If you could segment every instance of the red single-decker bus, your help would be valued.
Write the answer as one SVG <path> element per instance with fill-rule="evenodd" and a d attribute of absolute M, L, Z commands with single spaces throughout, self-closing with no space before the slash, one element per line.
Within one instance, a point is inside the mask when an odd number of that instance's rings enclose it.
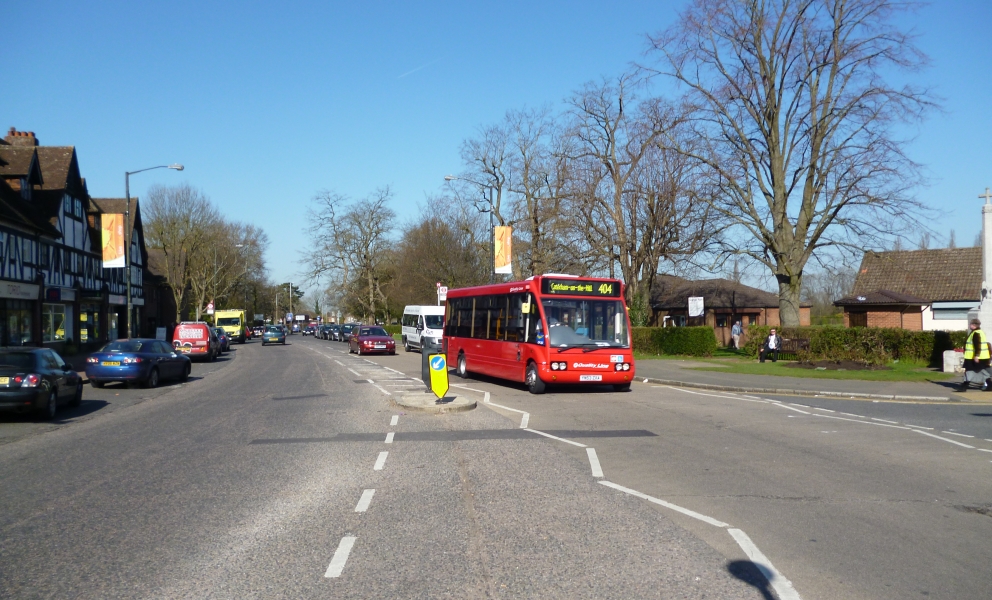
<path fill-rule="evenodd" d="M 630 324 L 623 296 L 623 285 L 619 280 L 552 274 L 530 277 L 523 281 L 449 290 L 447 294 L 444 343 L 448 364 L 454 364 L 459 377 L 467 377 L 470 372 L 526 383 L 531 393 L 541 394 L 547 384 L 611 385 L 618 391 L 628 391 L 635 375 Z"/>

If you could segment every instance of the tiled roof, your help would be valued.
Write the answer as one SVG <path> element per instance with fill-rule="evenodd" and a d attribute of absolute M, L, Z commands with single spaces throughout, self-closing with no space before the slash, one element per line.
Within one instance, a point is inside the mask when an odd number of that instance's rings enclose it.
<path fill-rule="evenodd" d="M 923 299 L 927 302 L 942 301 L 972 301 L 980 299 L 982 278 L 982 249 L 978 247 L 965 248 L 877 252 L 868 252 L 864 256 L 852 292 L 853 298 L 884 290 Z"/>
<path fill-rule="evenodd" d="M 7 178 L 18 178 L 28 176 L 31 172 L 32 163 L 37 161 L 35 147 L 4 146 L 0 146 L 0 177 Z M 31 182 L 33 183 L 41 183 L 41 180 Z"/>
<path fill-rule="evenodd" d="M 7 183 L 0 179 L 0 220 L 36 231 L 50 238 L 58 239 L 62 237 L 57 228 L 47 219 L 43 215 L 35 203 L 24 201 L 19 192 L 12 189 Z"/>
<path fill-rule="evenodd" d="M 848 296 L 834 302 L 834 305 L 841 306 L 876 305 L 924 305 L 929 304 L 928 300 L 907 294 L 903 294 L 887 290 L 881 290 L 873 292 L 869 292 L 865 294 Z"/>
<path fill-rule="evenodd" d="M 686 309 L 688 297 L 702 296 L 707 309 L 728 308 L 776 308 L 780 306 L 778 295 L 725 279 L 715 279 L 691 281 L 676 276 L 660 275 L 656 278 L 651 295 L 651 307 L 659 310 Z M 804 302 L 801 306 L 810 306 Z"/>
<path fill-rule="evenodd" d="M 80 176 L 74 147 L 70 146 L 61 147 L 53 146 L 40 146 L 36 148 L 44 180 L 42 189 L 49 190 L 64 190 L 76 198 L 85 198 L 85 187 Z"/>

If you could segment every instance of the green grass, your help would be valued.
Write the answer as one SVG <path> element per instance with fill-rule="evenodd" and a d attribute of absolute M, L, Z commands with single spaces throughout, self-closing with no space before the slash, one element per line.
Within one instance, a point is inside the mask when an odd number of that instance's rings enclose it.
<path fill-rule="evenodd" d="M 933 370 L 922 364 L 906 362 L 895 362 L 888 365 L 891 369 L 874 371 L 868 370 L 821 370 L 790 368 L 785 365 L 791 361 L 781 360 L 774 363 L 769 361 L 762 363 L 731 350 L 721 349 L 711 358 L 703 358 L 635 353 L 635 360 L 686 360 L 695 362 L 712 364 L 712 367 L 694 367 L 695 370 L 736 374 L 829 379 L 893 382 L 900 381 L 912 382 L 943 381 L 959 378 L 960 375 Z"/>

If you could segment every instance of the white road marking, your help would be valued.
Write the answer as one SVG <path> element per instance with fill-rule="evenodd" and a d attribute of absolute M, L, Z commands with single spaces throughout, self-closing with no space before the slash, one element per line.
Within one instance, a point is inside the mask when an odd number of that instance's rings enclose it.
<path fill-rule="evenodd" d="M 361 377 L 361 374 L 357 372 L 350 368 L 347 369 L 354 374 L 356 376 Z"/>
<path fill-rule="evenodd" d="M 657 388 L 662 387 L 691 394 L 726 399 L 741 400 L 751 402 L 766 403 L 770 403 L 770 401 L 751 397 L 746 397 L 732 396 L 721 394 L 711 394 L 693 391 L 687 389 L 674 386 L 651 386 Z"/>
<path fill-rule="evenodd" d="M 336 578 L 340 576 L 344 568 L 351 550 L 357 538 L 352 536 L 344 536 L 333 556 L 325 575 L 325 578 Z"/>
<path fill-rule="evenodd" d="M 816 407 L 813 408 L 816 410 L 818 410 L 826 412 L 833 413 L 837 411 L 822 408 Z"/>
<path fill-rule="evenodd" d="M 930 430 L 932 431 L 935 428 L 929 427 L 921 426 L 909 424 L 904 424 L 908 427 L 923 429 Z M 992 441 L 992 440 L 986 440 L 988 441 Z"/>
<path fill-rule="evenodd" d="M 399 415 L 393 415 L 390 422 L 390 426 L 394 426 L 398 425 L 398 423 Z"/>
<path fill-rule="evenodd" d="M 958 433 L 950 431 L 942 431 L 942 433 L 968 438 L 975 438 L 975 436 Z"/>
<path fill-rule="evenodd" d="M 876 418 L 871 418 L 871 420 L 887 423 L 894 424 L 899 424 L 899 422 L 882 419 Z"/>
<path fill-rule="evenodd" d="M 971 449 L 975 449 L 975 447 L 953 440 L 932 434 L 923 431 L 915 430 L 910 430 L 930 437 L 944 441 L 966 448 Z"/>
<path fill-rule="evenodd" d="M 487 398 L 484 402 L 488 403 L 488 397 L 489 393 L 482 390 L 471 388 L 463 384 L 451 384 L 450 387 L 458 388 L 476 392 L 486 394 Z"/>
<path fill-rule="evenodd" d="M 406 374 L 402 372 L 388 367 L 383 367 L 383 368 L 397 374 L 404 375 Z"/>
<path fill-rule="evenodd" d="M 742 530 L 732 528 L 727 530 L 752 562 L 762 573 L 774 590 L 780 600 L 802 600 L 790 581 L 781 574 Z"/>
<path fill-rule="evenodd" d="M 865 418 L 864 416 L 850 413 L 842 412 L 840 412 L 840 414 L 861 418 Z"/>
<path fill-rule="evenodd" d="M 524 413 L 522 417 L 521 422 L 519 427 L 525 429 L 528 427 L 529 423 L 529 413 Z"/>
<path fill-rule="evenodd" d="M 805 411 L 789 406 L 779 403 L 772 403 L 773 406 L 777 406 L 807 415 L 813 414 L 812 413 Z"/>
<path fill-rule="evenodd" d="M 724 528 L 729 527 L 729 524 L 723 522 L 685 508 L 622 486 L 602 479 L 598 483 L 625 493 L 648 501 L 662 506 L 717 527 Z"/>
<path fill-rule="evenodd" d="M 562 438 L 536 430 L 532 429 L 524 428 L 524 430 L 530 432 L 552 439 L 580 447 L 586 448 L 587 446 L 581 443 Z"/>
<path fill-rule="evenodd" d="M 373 380 L 371 379 L 366 380 L 375 387 L 387 395 L 392 395 L 391 393 L 380 386 Z"/>
<path fill-rule="evenodd" d="M 827 415 L 813 414 L 813 415 L 821 418 L 825 418 L 870 425 L 893 428 L 911 431 L 915 431 L 907 427 L 901 425 L 897 425 L 878 423 L 867 421 L 862 421 Z"/>
<path fill-rule="evenodd" d="M 355 512 L 365 512 L 369 507 L 376 489 L 365 489 L 355 509 Z"/>
<path fill-rule="evenodd" d="M 992 450 L 979 448 L 976 450 L 987 452 L 992 452 Z"/>
<path fill-rule="evenodd" d="M 379 471 L 383 470 L 388 454 L 387 450 L 382 452 L 380 452 L 376 461 L 373 468 L 374 470 Z"/>
<path fill-rule="evenodd" d="M 393 443 L 394 433 L 395 432 L 388 432 L 385 439 L 385 444 L 389 444 Z"/>
<path fill-rule="evenodd" d="M 600 478 L 605 477 L 601 467 L 598 457 L 594 448 L 587 448 L 587 454 L 590 462 L 592 474 L 593 478 Z"/>
<path fill-rule="evenodd" d="M 344 364 L 339 361 L 335 359 L 334 358 L 334 362 L 341 366 L 344 366 Z"/>
<path fill-rule="evenodd" d="M 485 394 L 484 403 L 489 405 L 495 407 L 514 412 L 521 413 L 522 415 L 521 423 L 519 428 L 526 429 L 528 425 L 530 416 L 528 412 L 493 403 L 489 401 L 490 396 L 489 392 L 484 392 Z"/>

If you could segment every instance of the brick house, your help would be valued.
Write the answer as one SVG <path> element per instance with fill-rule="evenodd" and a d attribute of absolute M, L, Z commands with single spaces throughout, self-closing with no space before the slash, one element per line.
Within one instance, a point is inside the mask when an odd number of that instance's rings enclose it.
<path fill-rule="evenodd" d="M 981 297 L 982 249 L 978 247 L 964 248 L 878 252 L 869 252 L 864 255 L 851 295 L 835 301 L 834 305 L 843 308 L 845 327 L 889 327 L 913 330 L 937 330 L 950 331 L 967 329 L 967 316 L 970 309 L 979 306 Z"/>
<path fill-rule="evenodd" d="M 652 323 L 663 326 L 707 325 L 713 327 L 718 343 L 728 346 L 731 342 L 731 329 L 734 322 L 739 319 L 746 330 L 749 325 L 781 326 L 778 295 L 726 279 L 714 279 L 693 281 L 670 275 L 659 275 L 655 281 L 651 295 Z M 702 297 L 704 304 L 704 317 L 688 318 L 688 297 Z M 809 326 L 811 304 L 802 303 L 800 309 L 800 325 Z"/>

